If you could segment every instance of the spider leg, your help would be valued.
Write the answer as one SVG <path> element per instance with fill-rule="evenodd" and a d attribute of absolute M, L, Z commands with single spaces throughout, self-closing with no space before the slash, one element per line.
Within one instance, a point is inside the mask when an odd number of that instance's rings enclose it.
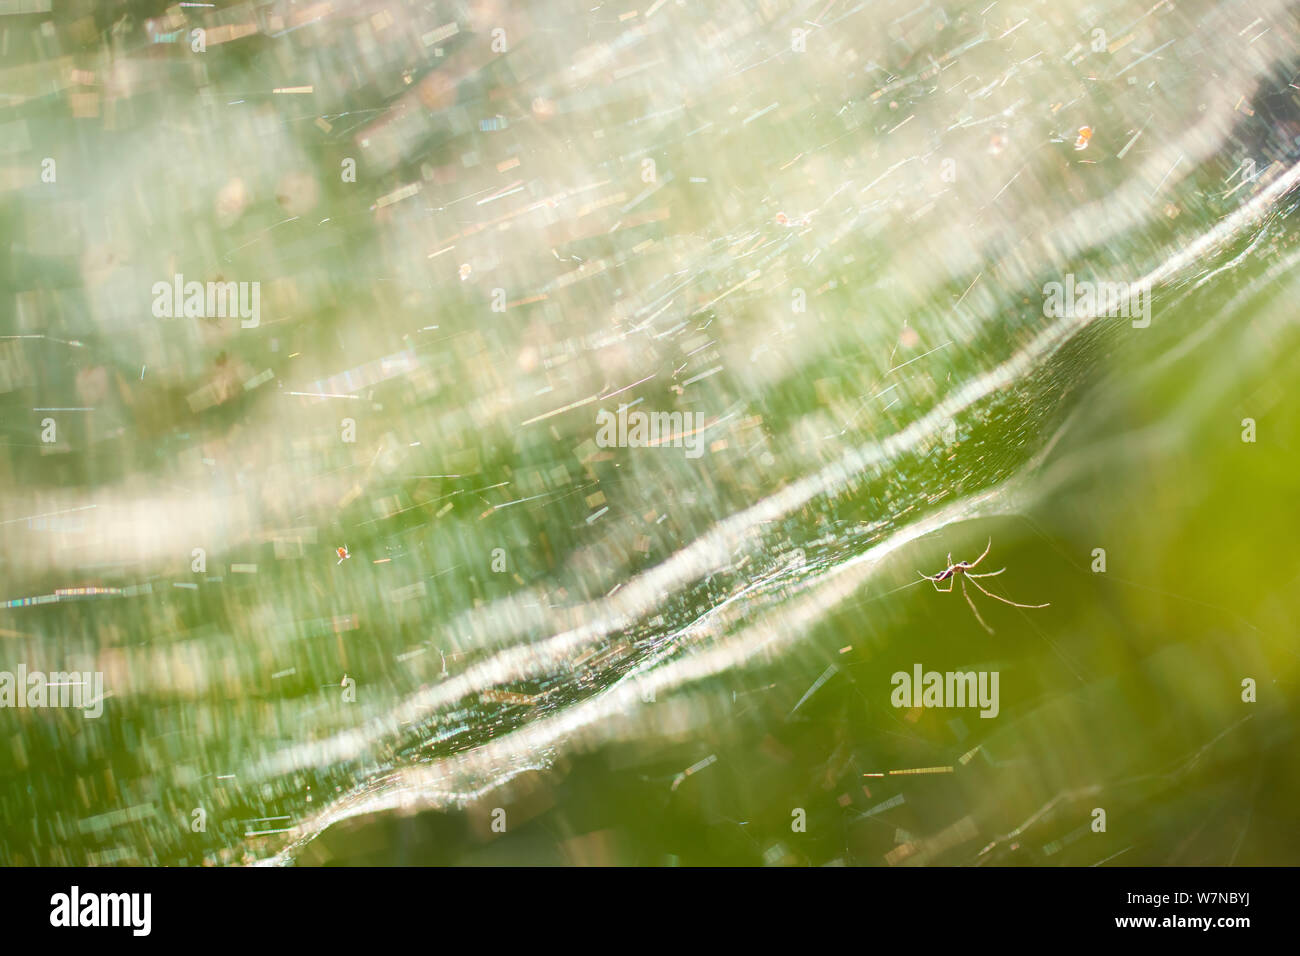
<path fill-rule="evenodd" d="M 1004 568 L 997 571 L 977 574 L 968 574 L 967 577 L 978 578 L 996 576 L 1002 574 L 1006 569 Z"/>
<path fill-rule="evenodd" d="M 993 630 L 984 620 L 970 596 L 965 586 L 965 582 L 963 578 L 963 594 L 975 617 L 983 629 L 990 635 L 994 634 Z"/>
<path fill-rule="evenodd" d="M 969 563 L 966 567 L 972 568 L 979 564 L 988 554 L 991 549 L 991 537 L 987 543 L 985 551 L 974 561 Z"/>
<path fill-rule="evenodd" d="M 1048 607 L 1048 603 L 1036 605 L 1024 604 L 1010 600 L 988 591 L 981 585 L 977 582 L 973 582 L 983 593 L 992 598 L 1000 601 L 1011 606 L 1029 609 Z"/>

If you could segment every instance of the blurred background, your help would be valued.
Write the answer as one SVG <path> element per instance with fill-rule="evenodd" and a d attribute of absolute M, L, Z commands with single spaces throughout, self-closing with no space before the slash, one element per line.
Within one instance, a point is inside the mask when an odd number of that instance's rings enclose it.
<path fill-rule="evenodd" d="M 1109 865 L 1297 863 L 1297 446 L 1296 201 L 1300 137 L 1296 7 L 1280 2 L 949 3 L 835 0 L 184 3 L 0 0 L 0 670 L 102 672 L 104 715 L 61 709 L 0 709 L 0 861 L 10 865 L 177 864 Z M 999 672 L 1000 713 L 892 707 L 890 674 L 923 668 Z M 622 408 L 701 415 L 706 449 L 600 447 L 595 414 Z M 1045 315 L 1043 288 L 1065 278 L 1152 285 L 1149 328 L 1119 317 Z M 154 284 L 183 281 L 258 283 L 259 318 L 156 315 Z M 974 596 L 988 634 L 959 592 L 939 594 L 918 576 L 979 555 L 991 541 L 989 588 L 1037 611 Z"/>

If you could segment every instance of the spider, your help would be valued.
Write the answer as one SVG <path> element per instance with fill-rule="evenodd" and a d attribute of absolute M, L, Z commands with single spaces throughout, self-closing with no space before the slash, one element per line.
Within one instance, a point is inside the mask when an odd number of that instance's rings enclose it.
<path fill-rule="evenodd" d="M 951 593 L 956 579 L 960 576 L 962 583 L 963 595 L 980 625 L 991 635 L 995 632 L 984 620 L 965 587 L 967 578 L 985 595 L 1014 607 L 1030 609 L 1048 607 L 1047 603 L 1035 605 L 1018 603 L 988 591 L 974 579 L 996 576 L 1004 573 L 1005 568 L 992 572 L 976 574 L 970 573 L 991 551 L 991 538 L 984 551 L 974 562 L 953 562 L 951 553 L 948 554 L 948 566 L 941 572 L 931 575 L 918 572 L 922 578 L 931 581 L 935 589 L 943 593 Z M 946 590 L 938 585 L 943 581 L 951 581 Z"/>
<path fill-rule="evenodd" d="M 350 553 L 346 545 L 336 548 L 336 553 L 339 559 L 337 563 L 341 565 L 343 561 L 351 557 Z"/>

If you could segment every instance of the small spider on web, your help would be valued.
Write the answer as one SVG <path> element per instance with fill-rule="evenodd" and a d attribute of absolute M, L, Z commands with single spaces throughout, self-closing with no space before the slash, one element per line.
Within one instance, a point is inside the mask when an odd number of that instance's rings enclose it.
<path fill-rule="evenodd" d="M 970 573 L 991 551 L 991 538 L 984 551 L 974 562 L 953 562 L 951 553 L 947 555 L 948 565 L 943 571 L 930 575 L 918 572 L 922 578 L 931 582 L 936 590 L 942 593 L 951 593 L 957 578 L 961 579 L 963 595 L 980 625 L 990 634 L 994 633 L 993 629 L 986 623 L 966 589 L 967 579 L 984 594 L 989 597 L 1014 607 L 1030 609 L 1048 607 L 1048 603 L 1033 605 L 1016 602 L 990 592 L 975 579 L 990 577 L 1002 574 L 1006 569 L 976 574 Z M 949 587 L 945 589 L 939 586 L 942 581 L 949 581 Z"/>

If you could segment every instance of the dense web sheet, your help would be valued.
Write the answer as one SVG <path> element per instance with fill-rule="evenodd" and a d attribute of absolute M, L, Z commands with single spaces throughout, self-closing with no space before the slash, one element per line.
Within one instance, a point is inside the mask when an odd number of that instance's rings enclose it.
<path fill-rule="evenodd" d="M 709 775 L 729 774 L 704 817 L 733 829 L 723 795 L 741 789 L 740 750 L 793 748 L 782 736 L 820 727 L 828 794 L 840 801 L 839 836 L 802 853 L 808 861 L 986 862 L 1008 857 L 1034 828 L 1101 792 L 1116 801 L 1211 800 L 1194 775 L 1210 757 L 1264 761 L 1256 720 L 1206 705 L 1179 737 L 1142 714 L 1104 773 L 1086 755 L 1055 769 L 1035 727 L 1119 726 L 1128 703 L 1087 647 L 1110 646 L 1080 617 L 1054 627 L 1003 607 L 997 631 L 1025 634 L 1061 674 L 1021 700 L 995 730 L 930 748 L 943 796 L 910 823 L 884 823 L 906 797 L 886 724 L 851 709 L 870 668 L 932 625 L 926 573 L 993 543 L 1013 595 L 1053 589 L 1028 563 L 1058 561 L 1067 527 L 1042 532 L 1040 518 L 1132 443 L 1176 453 L 1221 404 L 1264 387 L 1253 377 L 1287 334 L 1300 111 L 1291 95 L 1298 24 L 1287 4 L 659 3 L 616 10 L 555 3 L 439 5 L 383 13 L 341 2 L 312 22 L 279 3 L 210 12 L 123 8 L 109 23 L 55 22 L 71 64 L 95 76 L 67 118 L 43 107 L 38 57 L 24 72 L 23 155 L 64 154 L 55 193 L 29 185 L 6 192 L 5 469 L 3 548 L 6 651 L 50 672 L 81 659 L 105 674 L 107 714 L 70 734 L 57 717 L 31 716 L 9 736 L 14 762 L 0 777 L 5 819 L 35 821 L 0 835 L 7 862 L 292 862 L 341 821 L 382 811 L 484 813 L 499 797 L 559 788 L 584 754 L 637 751 L 635 776 L 669 802 Z M 261 322 L 160 320 L 148 311 L 155 280 L 174 275 L 262 282 Z M 596 414 L 643 409 L 696 417 L 699 448 L 601 447 Z M 1148 296 L 1150 327 L 1088 309 L 1048 315 L 1042 290 L 1068 273 Z M 1213 606 L 1223 627 L 1258 636 L 1241 602 L 1160 579 L 1162 591 Z M 1193 683 L 1216 669 L 1215 650 L 1189 644 L 1182 658 L 1143 657 Z M 1122 417 L 1190 373 L 1201 386 L 1140 427 Z M 969 661 L 1010 656 L 951 601 Z M 200 60 L 151 38 L 196 24 L 220 38 Z M 27 447 L 46 408 L 66 422 L 66 447 L 38 456 Z M 1074 823 L 1036 841 L 1046 860 L 1079 839 Z M 768 834 L 744 837 L 768 863 L 794 852 Z M 788 825 L 797 778 L 766 790 Z M 995 772 L 1019 759 L 1034 767 L 1033 786 Z M 884 853 L 854 827 L 888 829 Z M 1089 546 L 1063 546 L 1082 577 Z"/>

